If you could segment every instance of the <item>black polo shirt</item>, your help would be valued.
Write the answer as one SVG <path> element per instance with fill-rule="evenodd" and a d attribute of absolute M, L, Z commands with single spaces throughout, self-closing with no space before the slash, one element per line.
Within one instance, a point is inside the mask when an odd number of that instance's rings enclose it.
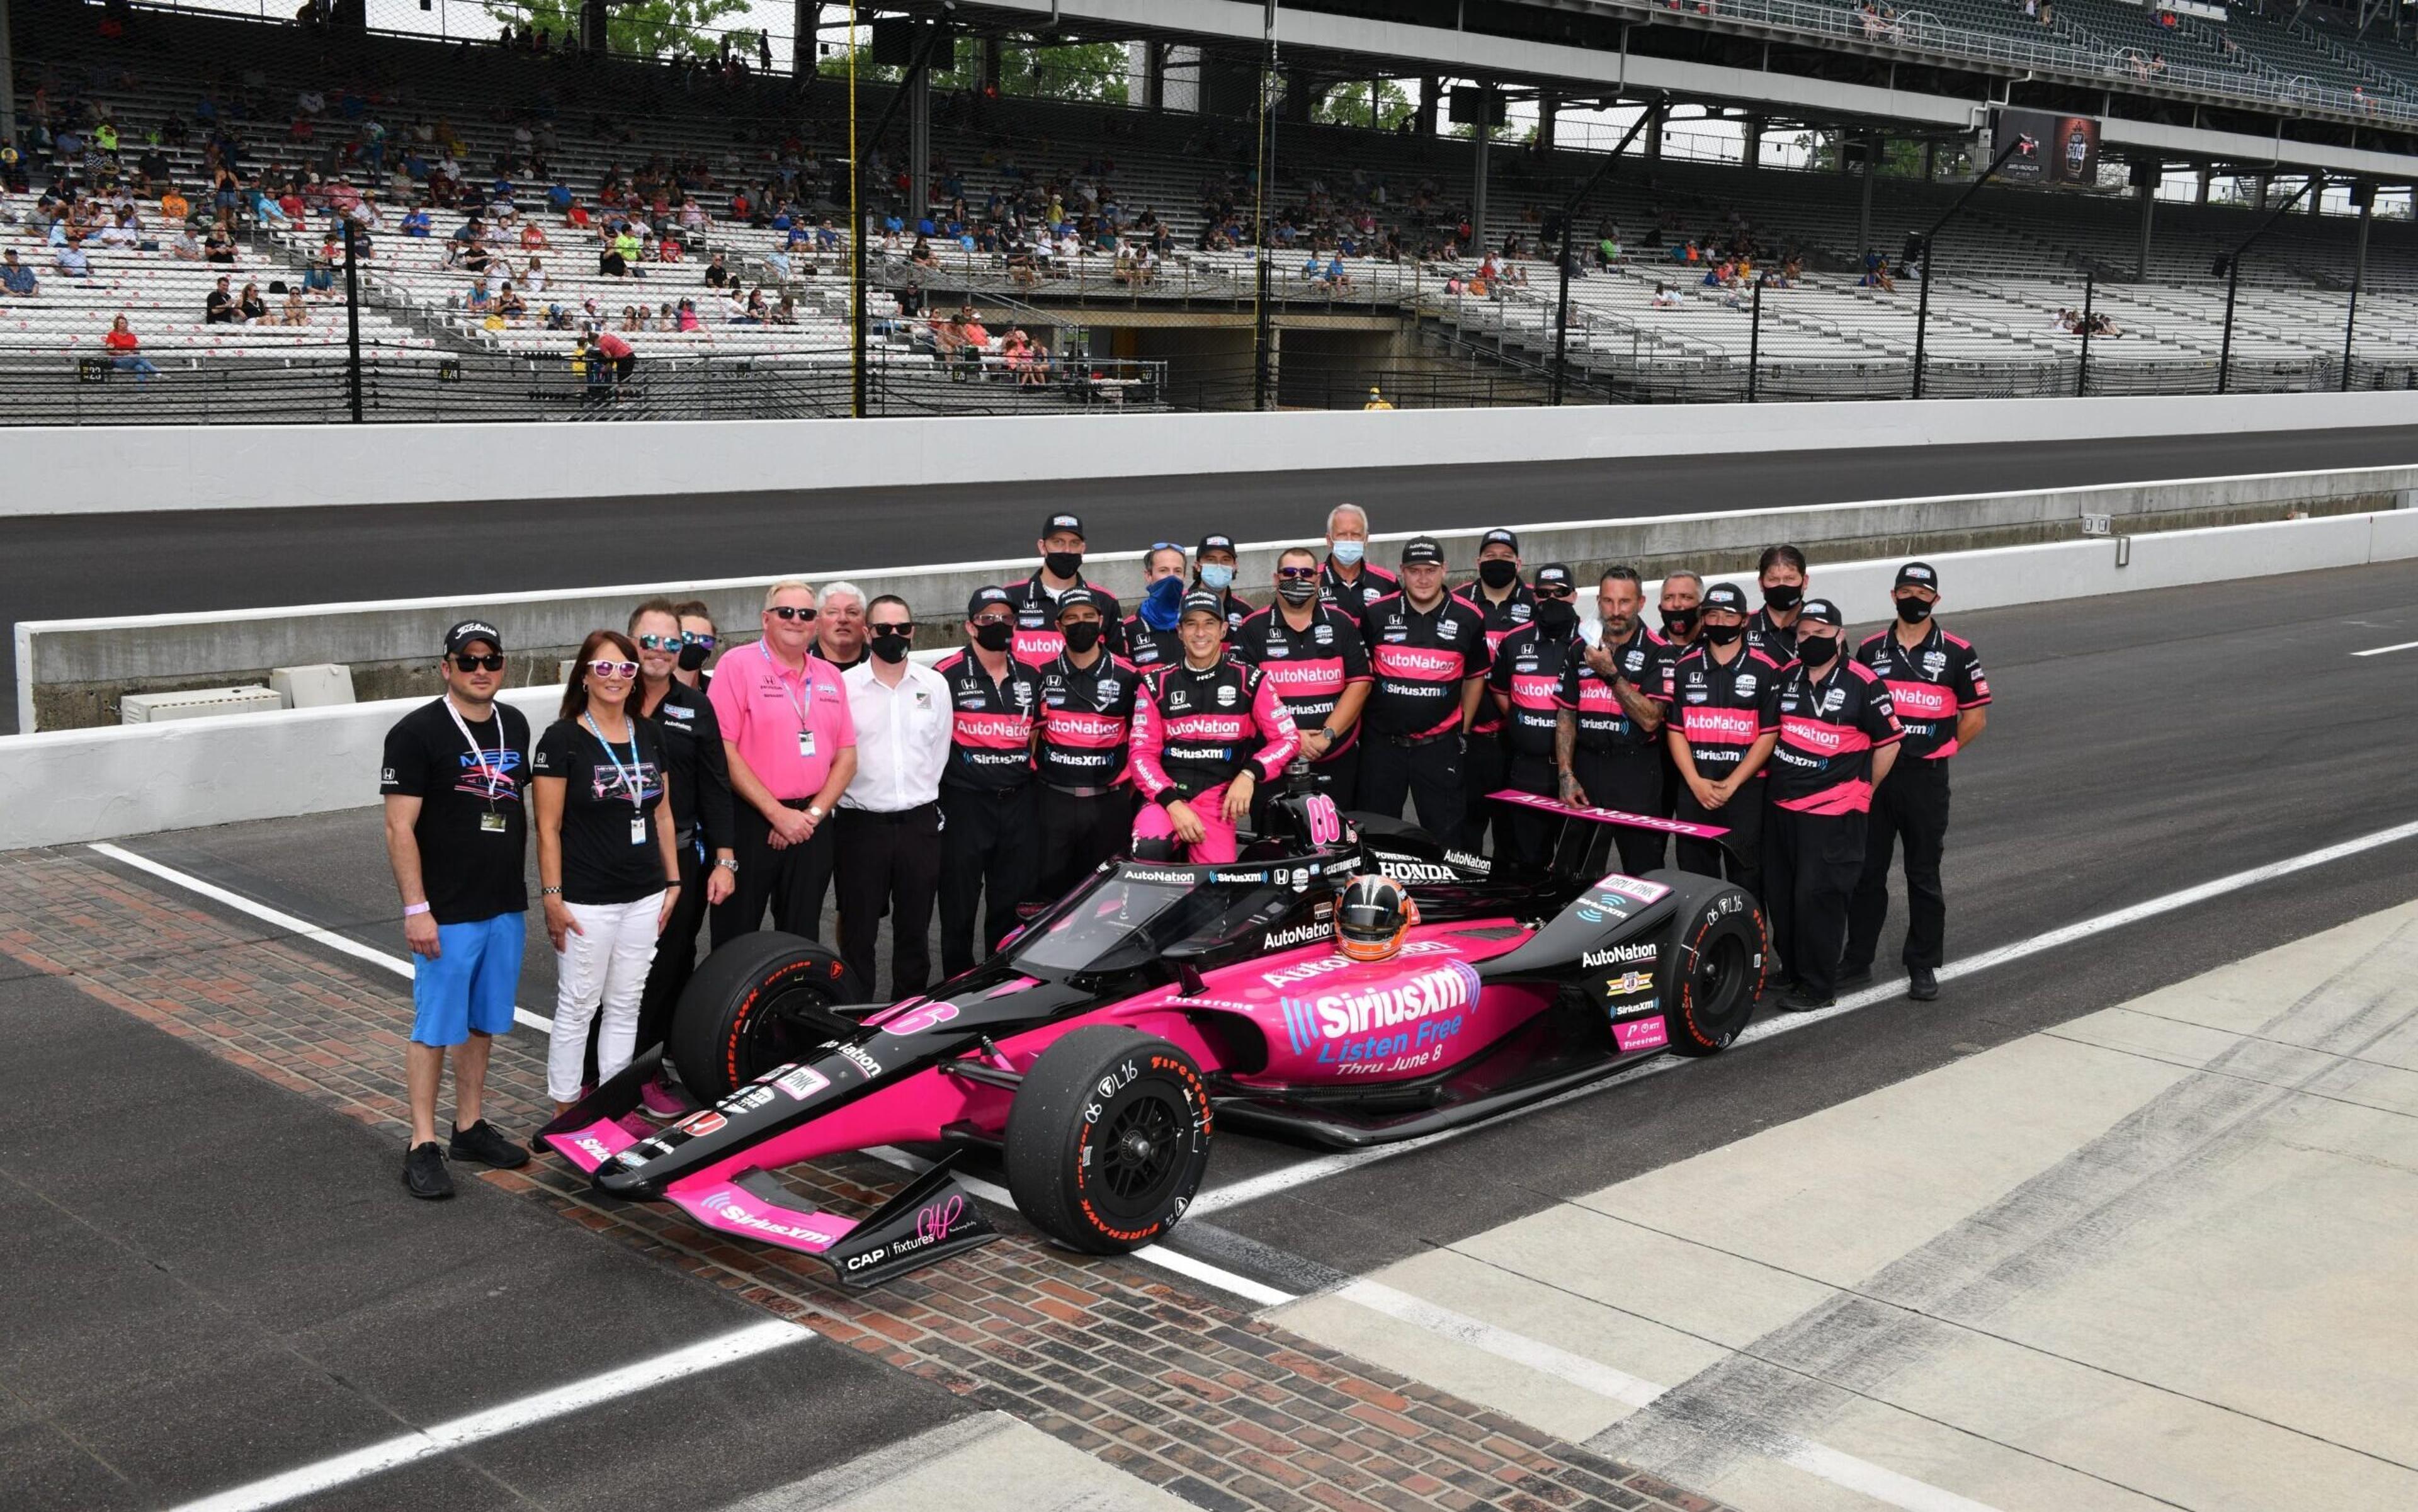
<path fill-rule="evenodd" d="M 1446 733 L 1458 728 L 1463 680 L 1487 675 L 1491 664 L 1480 611 L 1447 592 L 1434 607 L 1424 611 L 1414 608 L 1406 595 L 1397 593 L 1371 600 L 1363 617 L 1362 630 L 1373 684 L 1362 718 L 1371 736 L 1413 740 Z"/>

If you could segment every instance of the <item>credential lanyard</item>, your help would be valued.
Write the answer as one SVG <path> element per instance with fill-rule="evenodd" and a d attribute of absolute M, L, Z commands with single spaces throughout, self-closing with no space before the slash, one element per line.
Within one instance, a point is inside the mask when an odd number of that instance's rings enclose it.
<path fill-rule="evenodd" d="M 491 810 L 501 782 L 502 771 L 500 763 L 491 761 L 486 751 L 481 746 L 458 710 L 448 697 L 441 700 L 457 729 L 465 741 L 486 785 L 486 798 Z M 492 714 L 497 722 L 499 741 L 503 738 L 503 726 L 499 714 Z"/>
<path fill-rule="evenodd" d="M 630 729 L 630 764 L 625 768 L 611 742 L 604 738 L 590 713 L 582 713 L 582 722 L 599 741 L 623 787 L 629 794 L 635 813 L 643 809 L 643 799 L 638 745 L 634 720 Z"/>

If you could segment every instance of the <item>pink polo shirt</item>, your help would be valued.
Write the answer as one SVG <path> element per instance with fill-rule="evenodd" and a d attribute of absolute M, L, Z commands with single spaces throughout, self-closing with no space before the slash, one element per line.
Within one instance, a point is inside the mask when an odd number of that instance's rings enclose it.
<path fill-rule="evenodd" d="M 831 664 L 808 653 L 803 675 L 783 669 L 760 641 L 727 655 L 717 668 L 707 692 L 725 739 L 734 743 L 748 766 L 776 799 L 801 802 L 814 798 L 824 786 L 837 753 L 856 743 L 853 720 L 840 675 Z"/>

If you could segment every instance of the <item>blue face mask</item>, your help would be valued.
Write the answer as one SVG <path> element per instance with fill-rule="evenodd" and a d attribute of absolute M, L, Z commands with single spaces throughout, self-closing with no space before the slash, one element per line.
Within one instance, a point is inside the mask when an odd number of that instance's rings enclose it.
<path fill-rule="evenodd" d="M 1235 568 L 1231 565 L 1217 563 L 1202 563 L 1199 569 L 1201 584 L 1204 588 L 1214 591 L 1223 591 L 1231 587 L 1234 577 Z"/>
<path fill-rule="evenodd" d="M 1180 603 L 1186 588 L 1181 576 L 1169 576 L 1148 585 L 1138 611 L 1146 625 L 1155 630 L 1171 632 L 1178 623 Z"/>
<path fill-rule="evenodd" d="M 1337 563 L 1345 566 L 1356 565 L 1362 559 L 1366 544 L 1358 541 L 1341 541 L 1331 543 L 1331 555 Z"/>

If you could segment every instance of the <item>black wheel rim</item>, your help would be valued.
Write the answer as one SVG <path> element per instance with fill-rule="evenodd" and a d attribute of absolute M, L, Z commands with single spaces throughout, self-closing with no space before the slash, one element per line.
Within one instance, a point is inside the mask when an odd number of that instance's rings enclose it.
<path fill-rule="evenodd" d="M 751 1081 L 774 1069 L 803 1060 L 826 1042 L 827 1032 L 810 1026 L 811 1020 L 799 1016 L 808 1010 L 827 1010 L 836 1000 L 819 982 L 809 980 L 776 987 L 747 1017 L 741 1030 L 736 1059 L 739 1082 Z"/>
<path fill-rule="evenodd" d="M 1095 1146 L 1095 1201 L 1122 1218 L 1154 1215 L 1170 1195 L 1185 1163 L 1186 1117 L 1181 1101 L 1163 1089 L 1147 1085 L 1133 1088 L 1126 1102 L 1112 1110 Z"/>
<path fill-rule="evenodd" d="M 1706 1024 L 1721 1024 L 1736 1015 L 1753 988 L 1745 942 L 1736 937 L 1725 937 L 1718 940 L 1699 957 L 1697 988 L 1702 1019 Z"/>

